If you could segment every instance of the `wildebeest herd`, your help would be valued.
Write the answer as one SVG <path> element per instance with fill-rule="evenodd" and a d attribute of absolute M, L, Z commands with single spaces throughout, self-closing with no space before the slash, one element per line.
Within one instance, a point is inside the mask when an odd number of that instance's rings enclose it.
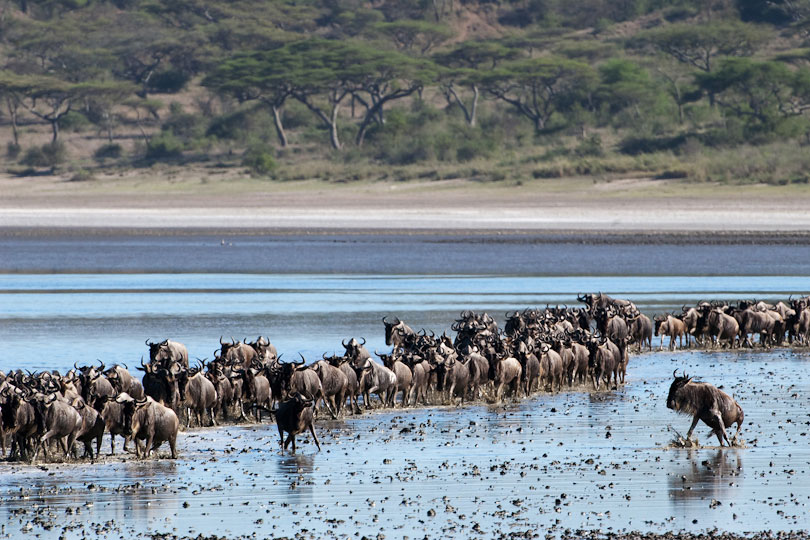
<path fill-rule="evenodd" d="M 0 373 L 0 445 L 8 460 L 34 460 L 58 448 L 67 459 L 76 453 L 75 442 L 82 442 L 85 458 L 100 454 L 103 433 L 109 433 L 111 454 L 115 453 L 115 436 L 121 436 L 125 452 L 132 441 L 137 458 L 145 458 L 166 441 L 174 459 L 181 416 L 188 427 L 231 421 L 261 421 L 264 415 L 275 416 L 283 450 L 291 443 L 295 452 L 295 435 L 309 430 L 320 450 L 313 423 L 317 414 L 339 417 L 348 409 L 355 415 L 364 408 L 448 404 L 484 398 L 499 403 L 507 393 L 514 398 L 542 390 L 553 392 L 576 385 L 597 390 L 617 387 L 625 381 L 630 347 L 652 349 L 652 335 L 669 336 L 671 350 L 678 339 L 704 346 L 753 346 L 752 335 L 757 333 L 764 348 L 789 342 L 806 345 L 810 336 L 810 296 L 772 304 L 745 300 L 735 304 L 702 301 L 694 308 L 683 307 L 681 314 L 667 314 L 649 319 L 631 302 L 600 293 L 578 295 L 584 307 L 549 307 L 507 313 L 503 329 L 489 314 L 466 311 L 450 326 L 455 336 L 414 330 L 397 317 L 383 317 L 385 341 L 392 351 L 375 354 L 382 362 L 373 359 L 362 338 L 343 340 L 344 355 L 326 355 L 315 363 L 284 361 L 266 337 L 251 341 L 220 338 L 212 361 L 198 360 L 191 366 L 185 345 L 171 340 L 148 342 L 150 360 L 135 367 L 144 373 L 140 381 L 123 365 L 77 365 L 63 375 L 56 371 Z M 675 374 L 667 400 L 668 408 L 694 416 L 687 440 L 700 419 L 710 426 L 721 444 L 732 444 L 724 430 L 737 422 L 736 440 L 744 418 L 741 406 L 716 387 Z"/>

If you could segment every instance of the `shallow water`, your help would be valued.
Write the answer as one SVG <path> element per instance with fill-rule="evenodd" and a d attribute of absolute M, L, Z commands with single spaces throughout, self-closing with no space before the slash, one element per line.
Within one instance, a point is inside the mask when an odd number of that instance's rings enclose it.
<path fill-rule="evenodd" d="M 303 436 L 297 456 L 279 454 L 277 429 L 270 425 L 194 430 L 180 436 L 179 460 L 124 461 L 114 458 L 95 464 L 0 465 L 0 536 L 15 537 L 26 530 L 48 538 L 81 533 L 113 538 L 157 532 L 285 536 L 305 530 L 314 537 L 385 534 L 389 537 L 486 537 L 531 529 L 541 534 L 579 528 L 611 530 L 723 530 L 736 532 L 810 528 L 806 515 L 810 496 L 806 483 L 810 470 L 810 385 L 807 353 L 778 350 L 767 352 L 663 352 L 632 357 L 626 386 L 617 392 L 539 394 L 529 400 L 497 407 L 479 403 L 464 407 L 387 411 L 317 423 L 322 452 Z M 707 277 L 696 271 L 669 274 L 670 265 L 683 265 L 682 257 L 636 246 L 644 271 L 611 276 L 611 266 L 595 267 L 589 275 L 524 271 L 474 272 L 456 260 L 445 274 L 426 264 L 410 272 L 357 271 L 248 271 L 239 264 L 192 273 L 181 264 L 168 264 L 168 273 L 143 273 L 128 263 L 115 266 L 109 257 L 129 250 L 99 251 L 96 238 L 86 242 L 82 274 L 67 253 L 66 243 L 56 241 L 50 270 L 37 255 L 8 242 L 0 243 L 6 273 L 0 275 L 0 335 L 5 351 L 0 368 L 65 369 L 75 361 L 127 362 L 131 368 L 146 351 L 143 340 L 173 337 L 187 344 L 191 357 L 210 357 L 220 335 L 241 338 L 267 334 L 288 359 L 301 353 L 310 360 L 340 348 L 341 338 L 365 336 L 370 349 L 384 349 L 381 316 L 394 313 L 413 325 L 442 332 L 464 308 L 490 312 L 502 323 L 504 311 L 548 304 L 575 304 L 576 293 L 599 290 L 635 300 L 647 314 L 708 298 L 781 298 L 810 289 L 806 266 L 793 265 L 789 276 L 746 275 L 747 263 L 725 266 L 726 274 Z M 695 431 L 706 449 L 668 449 L 676 430 L 683 434 L 691 421 L 665 408 L 665 397 L 675 368 L 722 386 L 739 400 L 746 413 L 745 448 L 719 450 L 703 425 Z M 335 269 L 351 267 L 351 254 L 306 244 L 304 258 L 329 260 Z M 204 259 L 205 241 L 195 250 L 193 242 L 179 250 L 184 260 Z M 485 244 L 478 256 L 490 266 L 499 248 Z M 758 261 L 771 252 L 748 247 L 747 255 Z"/>

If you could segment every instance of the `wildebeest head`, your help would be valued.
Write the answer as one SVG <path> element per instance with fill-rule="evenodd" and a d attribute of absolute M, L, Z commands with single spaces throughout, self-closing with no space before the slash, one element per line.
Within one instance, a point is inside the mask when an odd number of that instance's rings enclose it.
<path fill-rule="evenodd" d="M 670 387 L 667 399 L 667 407 L 675 411 L 693 414 L 698 405 L 691 402 L 687 393 L 683 391 L 687 384 L 693 380 L 686 373 L 682 377 L 677 376 L 677 369 L 673 373 L 674 380 Z"/>
<path fill-rule="evenodd" d="M 387 317 L 383 317 L 382 321 L 385 327 L 385 342 L 388 347 L 394 344 L 392 340 L 396 331 L 405 327 L 404 323 L 397 317 L 394 317 L 393 321 L 387 320 Z"/>

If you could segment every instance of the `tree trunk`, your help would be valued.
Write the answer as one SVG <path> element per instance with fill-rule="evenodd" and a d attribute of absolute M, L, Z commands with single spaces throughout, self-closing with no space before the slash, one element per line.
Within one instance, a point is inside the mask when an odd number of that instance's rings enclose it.
<path fill-rule="evenodd" d="M 12 98 L 7 98 L 7 102 L 6 102 L 11 122 L 13 138 L 15 146 L 19 147 L 19 137 L 17 121 L 17 107 L 12 104 Z"/>
<path fill-rule="evenodd" d="M 272 107 L 274 121 L 274 125 L 280 142 L 281 147 L 287 147 L 288 143 L 287 137 L 283 125 L 281 115 L 280 108 L 274 105 Z"/>
<path fill-rule="evenodd" d="M 473 101 L 471 106 L 471 110 L 468 122 L 471 127 L 475 127 L 476 125 L 477 108 L 480 94 L 479 91 L 478 86 L 474 84 L 473 87 Z"/>
<path fill-rule="evenodd" d="M 59 133 L 59 129 L 58 125 L 59 117 L 50 120 L 51 125 L 52 129 L 52 144 L 57 142 L 58 135 Z"/>
<path fill-rule="evenodd" d="M 337 118 L 339 106 L 339 103 L 335 103 L 333 106 L 329 124 L 330 130 L 330 139 L 333 149 L 338 150 L 342 148 L 338 135 L 337 124 Z"/>

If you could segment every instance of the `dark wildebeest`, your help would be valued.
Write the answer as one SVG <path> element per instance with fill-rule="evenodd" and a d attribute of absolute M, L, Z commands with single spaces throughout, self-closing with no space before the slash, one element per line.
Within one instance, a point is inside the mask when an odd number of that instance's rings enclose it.
<path fill-rule="evenodd" d="M 387 317 L 383 317 L 382 321 L 385 327 L 385 342 L 387 346 L 393 346 L 395 350 L 396 348 L 404 349 L 404 345 L 417 336 L 416 333 L 407 325 L 398 318 L 395 317 L 393 322 L 387 320 Z"/>
<path fill-rule="evenodd" d="M 145 396 L 149 396 L 156 401 L 173 409 L 178 407 L 181 398 L 180 391 L 180 378 L 185 372 L 178 362 L 173 363 L 167 368 L 157 367 L 156 365 L 146 364 L 141 360 L 141 367 L 136 368 L 145 372 L 142 381 Z"/>
<path fill-rule="evenodd" d="M 12 443 L 8 459 L 15 459 L 18 455 L 26 461 L 34 450 L 35 438 L 39 428 L 38 416 L 34 404 L 26 398 L 27 392 L 18 388 L 5 388 L 2 393 L 3 400 L 0 409 L 5 434 L 11 437 Z"/>
<path fill-rule="evenodd" d="M 185 370 L 189 367 L 187 346 L 181 343 L 167 339 L 157 343 L 146 340 L 146 344 L 150 350 L 150 363 L 156 364 L 163 367 L 169 367 L 169 365 L 175 362 L 179 363 Z"/>
<path fill-rule="evenodd" d="M 312 435 L 315 443 L 319 450 L 321 449 L 313 425 L 313 416 L 314 401 L 307 398 L 299 393 L 294 393 L 289 399 L 281 403 L 275 411 L 276 420 L 281 440 L 282 454 L 289 444 L 292 443 L 292 453 L 296 451 L 295 435 L 299 434 L 308 429 Z M 289 434 L 285 442 L 284 438 L 285 431 Z"/>
<path fill-rule="evenodd" d="M 176 446 L 176 440 L 179 427 L 179 419 L 173 410 L 155 401 L 148 396 L 142 400 L 135 401 L 131 413 L 127 418 L 130 436 L 135 444 L 137 458 L 146 458 L 164 442 L 169 442 L 172 460 L 177 458 Z M 140 441 L 145 441 L 145 446 L 142 446 Z"/>
<path fill-rule="evenodd" d="M 671 385 L 667 399 L 667 407 L 679 413 L 693 416 L 693 420 L 685 438 L 689 440 L 699 419 L 710 427 L 722 447 L 725 440 L 730 447 L 733 443 L 727 438 L 726 428 L 735 422 L 738 428 L 732 440 L 737 441 L 744 418 L 743 410 L 733 398 L 721 390 L 710 384 L 701 382 L 693 382 L 691 377 L 685 374 L 681 377 L 677 377 L 677 369 L 673 373 L 674 380 Z"/>
<path fill-rule="evenodd" d="M 655 332 L 655 336 L 661 336 L 661 342 L 659 350 L 663 349 L 664 335 L 670 336 L 670 350 L 674 350 L 674 343 L 676 338 L 678 338 L 680 347 L 683 348 L 683 340 L 686 330 L 683 321 L 667 313 L 666 317 L 654 316 L 655 325 L 654 328 Z"/>

